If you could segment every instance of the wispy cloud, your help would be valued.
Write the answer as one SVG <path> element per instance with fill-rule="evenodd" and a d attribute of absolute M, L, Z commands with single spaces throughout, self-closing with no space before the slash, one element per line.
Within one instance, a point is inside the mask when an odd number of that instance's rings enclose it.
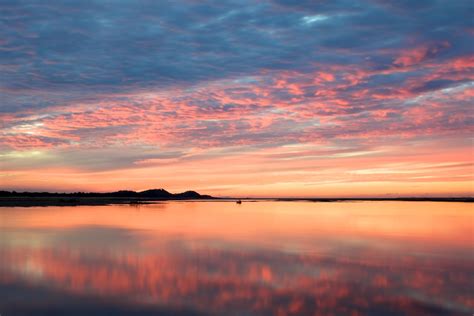
<path fill-rule="evenodd" d="M 13 158 L 12 153 L 44 152 L 55 159 L 27 158 L 31 174 L 41 174 L 45 167 L 65 168 L 79 172 L 145 169 L 156 163 L 176 171 L 197 156 L 207 154 L 211 162 L 222 163 L 215 153 L 231 147 L 224 155 L 237 157 L 233 164 L 246 165 L 247 153 L 271 149 L 285 156 L 287 146 L 330 146 L 334 148 L 330 167 L 338 181 L 351 183 L 354 175 L 371 182 L 366 170 L 382 170 L 386 167 L 358 166 L 359 153 L 378 153 L 378 164 L 383 165 L 392 159 L 383 149 L 388 143 L 402 152 L 414 150 L 411 146 L 429 146 L 434 154 L 441 145 L 458 154 L 438 163 L 462 163 L 472 133 L 473 116 L 469 108 L 473 101 L 474 77 L 472 6 L 469 1 L 441 2 L 428 1 L 387 3 L 382 1 L 265 1 L 254 2 L 214 1 L 147 2 L 125 1 L 119 3 L 95 1 L 81 3 L 20 1 L 1 3 L 0 27 L 0 155 L 9 176 L 0 183 L 1 187 L 43 187 L 15 174 L 26 168 L 24 159 Z M 278 159 L 274 169 L 291 167 L 295 170 L 306 170 L 304 165 L 292 166 L 296 161 L 307 160 L 318 166 L 328 158 L 298 149 L 292 159 Z M 230 185 L 233 174 L 223 171 L 229 182 L 208 180 L 197 184 L 205 187 Z M 271 159 L 255 162 L 254 179 L 260 177 L 259 168 L 265 169 Z M 269 185 L 285 182 L 288 178 L 280 174 L 267 178 Z M 341 157 L 352 169 L 336 177 Z M 464 167 L 452 181 L 469 175 L 473 168 Z M 295 173 L 291 175 L 296 187 L 307 181 Z M 394 176 L 403 172 L 387 171 L 387 180 L 399 181 Z M 426 171 L 413 181 L 431 181 Z M 84 183 L 76 182 L 65 187 L 84 187 Z M 237 185 L 250 185 L 254 180 L 246 179 Z M 170 180 L 159 185 L 180 186 Z M 466 180 L 462 190 L 470 190 Z M 191 168 L 202 168 L 197 162 Z"/>

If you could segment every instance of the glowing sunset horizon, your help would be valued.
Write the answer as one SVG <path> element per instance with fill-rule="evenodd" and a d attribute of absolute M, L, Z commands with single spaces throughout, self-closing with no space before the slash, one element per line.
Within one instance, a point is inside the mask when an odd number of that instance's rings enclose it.
<path fill-rule="evenodd" d="M 470 1 L 321 1 L 204 1 L 180 0 L 168 2 L 123 1 L 119 3 L 101 1 L 1 2 L 0 10 L 0 190 L 68 192 L 104 192 L 163 188 L 173 193 L 191 190 L 215 196 L 250 197 L 303 197 L 474 196 L 473 102 L 474 98 L 474 26 Z"/>

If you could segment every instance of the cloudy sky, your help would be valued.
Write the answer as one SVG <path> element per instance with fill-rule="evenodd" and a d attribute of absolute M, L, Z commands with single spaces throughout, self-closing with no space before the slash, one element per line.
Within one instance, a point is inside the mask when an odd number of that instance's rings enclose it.
<path fill-rule="evenodd" d="M 42 1 L 0 0 L 0 190 L 107 191 L 122 189 L 140 190 L 163 187 L 173 192 L 191 189 L 219 196 L 335 196 L 398 195 L 464 195 L 473 193 L 473 177 L 474 6 L 471 0 L 441 1 L 260 0 L 84 1 Z"/>

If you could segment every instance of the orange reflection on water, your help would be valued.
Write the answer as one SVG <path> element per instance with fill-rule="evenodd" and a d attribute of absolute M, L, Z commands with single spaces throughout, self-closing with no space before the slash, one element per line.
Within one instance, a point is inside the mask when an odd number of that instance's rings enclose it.
<path fill-rule="evenodd" d="M 384 238 L 427 243 L 436 245 L 445 244 L 452 246 L 467 247 L 472 246 L 473 222 L 473 208 L 471 203 L 410 202 L 351 202 L 329 203 L 293 202 L 252 202 L 236 205 L 231 202 L 166 202 L 157 204 L 136 207 L 123 205 L 107 206 L 56 207 L 34 208 L 21 208 L 8 210 L 0 223 L 0 227 L 45 228 L 67 228 L 93 225 L 120 228 L 132 230 L 145 230 L 157 234 L 177 234 L 194 238 L 214 237 L 229 240 L 249 239 L 253 242 L 283 238 L 307 238 L 325 236 L 376 238 Z"/>
<path fill-rule="evenodd" d="M 474 308 L 473 291 L 473 226 L 471 205 L 462 203 L 428 203 L 380 202 L 346 203 L 267 202 L 237 204 L 219 202 L 172 202 L 136 208 L 124 206 L 6 209 L 1 218 L 2 236 L 0 243 L 0 284 L 8 289 L 11 284 L 32 289 L 39 287 L 48 289 L 53 302 L 60 299 L 58 291 L 81 297 L 112 298 L 138 306 L 162 306 L 185 308 L 204 313 L 275 315 L 387 314 L 422 315 L 469 315 Z M 1 306 L 5 310 L 13 307 Z"/>

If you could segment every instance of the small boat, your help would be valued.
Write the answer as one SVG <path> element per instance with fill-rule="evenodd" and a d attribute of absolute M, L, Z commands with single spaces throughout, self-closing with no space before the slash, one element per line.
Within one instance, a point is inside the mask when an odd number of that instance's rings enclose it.
<path fill-rule="evenodd" d="M 242 204 L 242 201 L 241 200 L 237 200 L 236 203 L 238 204 Z"/>

